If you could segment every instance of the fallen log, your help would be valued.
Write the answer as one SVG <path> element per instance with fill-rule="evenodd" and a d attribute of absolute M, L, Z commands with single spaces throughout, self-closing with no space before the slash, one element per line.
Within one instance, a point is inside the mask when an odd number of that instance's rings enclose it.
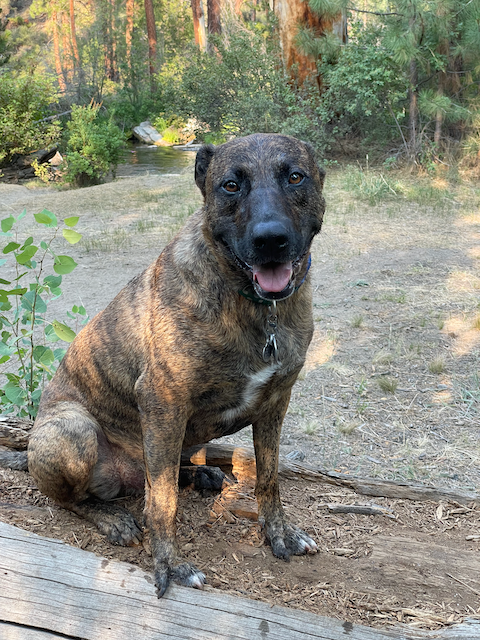
<path fill-rule="evenodd" d="M 59 640 L 64 638 L 91 640 L 112 640 L 137 637 L 146 640 L 176 639 L 181 640 L 268 640 L 342 640 L 347 637 L 351 640 L 458 640 L 479 637 L 480 624 L 479 620 L 469 620 L 453 627 L 430 632 L 406 628 L 376 629 L 297 610 L 232 596 L 211 588 L 201 591 L 172 585 L 162 599 L 157 599 L 151 576 L 136 566 L 103 558 L 53 539 L 44 538 L 0 522 L 0 637 L 12 640 Z"/>
<path fill-rule="evenodd" d="M 416 483 L 357 477 L 287 460 L 282 458 L 279 462 L 279 475 L 284 478 L 295 479 L 302 478 L 343 487 L 362 495 L 424 501 L 448 501 L 463 504 L 480 504 L 480 493 L 438 487 Z M 209 443 L 190 448 L 182 453 L 182 464 L 216 466 L 238 478 L 254 482 L 256 477 L 255 457 L 253 447 L 244 447 L 219 443 Z M 33 423 L 25 419 L 0 416 L 0 445 L 20 451 L 27 449 L 29 432 Z M 2 455 L 0 450 L 0 465 L 4 459 L 4 466 L 8 466 L 8 456 Z M 17 460 L 17 469 L 24 469 L 21 465 L 24 459 Z"/>
<path fill-rule="evenodd" d="M 279 476 L 290 479 L 303 478 L 343 487 L 362 495 L 424 501 L 449 501 L 464 504 L 480 504 L 480 493 L 443 488 L 415 483 L 356 477 L 307 465 L 280 459 L 279 464 Z M 228 472 L 232 472 L 236 477 L 255 479 L 255 459 L 253 447 L 240 447 L 233 445 L 214 443 L 209 443 L 205 445 L 191 448 L 182 454 L 182 464 L 205 464 L 219 467 Z"/>

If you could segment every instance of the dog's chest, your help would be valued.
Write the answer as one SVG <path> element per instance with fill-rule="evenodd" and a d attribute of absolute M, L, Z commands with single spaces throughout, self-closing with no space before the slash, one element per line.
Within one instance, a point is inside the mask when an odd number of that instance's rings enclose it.
<path fill-rule="evenodd" d="M 254 409 L 257 402 L 262 391 L 278 369 L 279 365 L 275 364 L 271 364 L 257 372 L 250 374 L 247 378 L 242 391 L 239 403 L 235 407 L 222 411 L 220 418 L 220 422 L 227 425 L 231 424 Z"/>

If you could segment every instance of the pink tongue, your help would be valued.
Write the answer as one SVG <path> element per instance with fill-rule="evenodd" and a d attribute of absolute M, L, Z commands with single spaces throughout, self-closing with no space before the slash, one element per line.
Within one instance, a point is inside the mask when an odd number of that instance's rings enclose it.
<path fill-rule="evenodd" d="M 281 292 L 286 288 L 292 276 L 293 269 L 291 261 L 290 263 L 275 264 L 275 266 L 268 265 L 253 266 L 253 278 L 259 285 L 264 292 Z"/>

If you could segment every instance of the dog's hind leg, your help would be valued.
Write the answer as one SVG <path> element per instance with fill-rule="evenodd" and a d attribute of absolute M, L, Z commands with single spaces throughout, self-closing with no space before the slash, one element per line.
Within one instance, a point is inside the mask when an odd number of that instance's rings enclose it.
<path fill-rule="evenodd" d="M 62 506 L 76 513 L 93 523 L 114 543 L 127 545 L 138 542 L 142 536 L 141 529 L 131 514 L 117 504 L 107 502 L 118 495 L 122 487 L 120 480 L 110 473 L 108 445 L 97 423 L 88 411 L 78 403 L 62 402 L 40 411 L 30 437 L 28 449 L 28 467 L 40 490 Z"/>

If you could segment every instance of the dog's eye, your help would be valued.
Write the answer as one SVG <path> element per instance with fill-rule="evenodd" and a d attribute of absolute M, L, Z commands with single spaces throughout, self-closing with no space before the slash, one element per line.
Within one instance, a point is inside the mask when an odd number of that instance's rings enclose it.
<path fill-rule="evenodd" d="M 304 177 L 301 173 L 297 172 L 293 172 L 289 177 L 289 183 L 292 184 L 297 185 L 301 183 L 303 181 Z"/>
<path fill-rule="evenodd" d="M 224 183 L 223 187 L 226 191 L 230 193 L 234 193 L 238 191 L 239 189 L 239 185 L 235 182 L 230 180 L 225 183 Z"/>

